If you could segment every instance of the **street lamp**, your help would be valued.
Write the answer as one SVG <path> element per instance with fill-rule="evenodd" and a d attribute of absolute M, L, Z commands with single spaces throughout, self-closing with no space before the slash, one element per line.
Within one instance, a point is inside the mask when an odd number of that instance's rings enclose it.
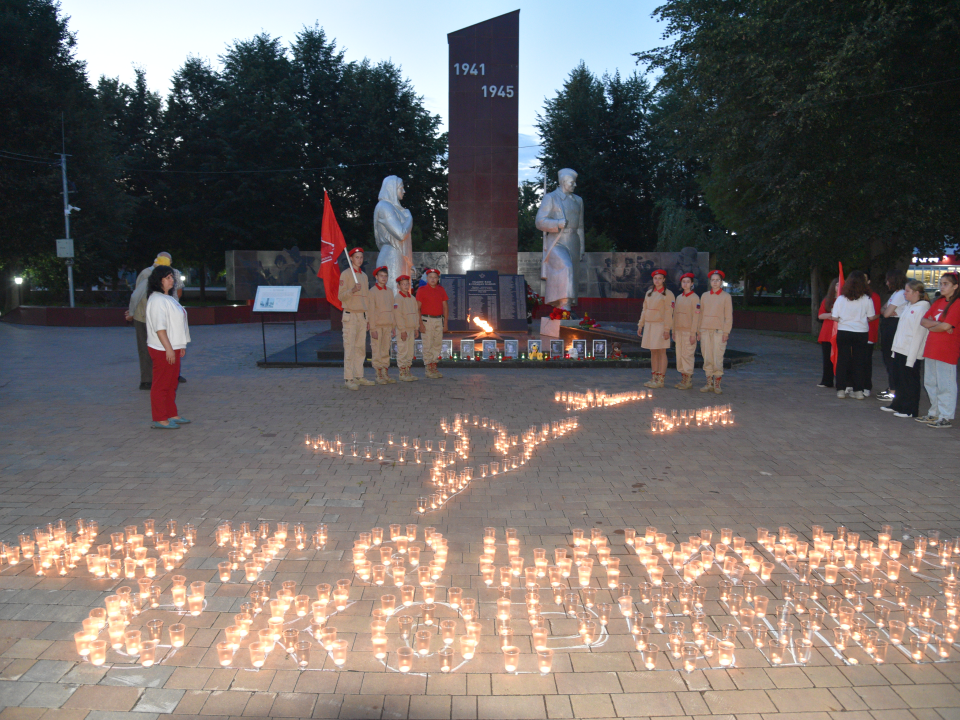
<path fill-rule="evenodd" d="M 23 283 L 23 277 L 17 275 L 14 279 L 15 284 L 18 285 L 22 285 Z"/>

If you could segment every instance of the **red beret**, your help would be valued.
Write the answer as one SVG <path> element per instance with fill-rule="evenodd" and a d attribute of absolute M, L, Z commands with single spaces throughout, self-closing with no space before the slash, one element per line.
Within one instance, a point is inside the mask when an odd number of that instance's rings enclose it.
<path fill-rule="evenodd" d="M 355 247 L 348 252 L 348 255 L 352 257 L 355 254 L 359 252 L 359 253 L 363 253 L 363 249 L 359 247 Z"/>
<path fill-rule="evenodd" d="M 432 268 L 427 268 L 424 273 L 425 275 L 427 274 L 434 273 L 438 275 L 440 275 L 440 271 L 438 269 Z"/>
<path fill-rule="evenodd" d="M 409 280 L 411 279 L 409 275 L 402 275 L 398 277 L 397 276 L 396 281 L 398 283 L 403 280 Z"/>
<path fill-rule="evenodd" d="M 388 274 L 389 274 L 387 266 L 380 266 L 375 269 L 374 274 L 375 275 L 382 271 L 387 273 Z"/>
<path fill-rule="evenodd" d="M 653 277 L 659 274 L 665 277 L 667 276 L 667 274 L 665 270 L 661 269 L 657 269 L 651 273 L 651 277 Z"/>
<path fill-rule="evenodd" d="M 684 279 L 685 278 L 691 278 L 689 279 L 695 280 L 695 275 L 692 273 L 686 273 L 682 275 L 681 274 L 680 280 Z"/>
<path fill-rule="evenodd" d="M 724 272 L 718 269 L 714 269 L 716 270 L 713 270 L 708 273 L 708 277 L 712 276 L 716 274 L 720 275 L 722 279 L 725 279 L 725 275 Z"/>

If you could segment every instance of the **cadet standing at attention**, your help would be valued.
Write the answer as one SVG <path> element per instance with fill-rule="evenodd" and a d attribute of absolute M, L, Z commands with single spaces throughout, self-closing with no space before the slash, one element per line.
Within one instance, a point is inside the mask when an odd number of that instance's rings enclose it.
<path fill-rule="evenodd" d="M 425 272 L 427 279 L 427 285 L 419 287 L 416 298 L 419 306 L 421 319 L 419 328 L 423 339 L 423 359 L 426 370 L 425 377 L 432 379 L 438 379 L 443 377 L 436 367 L 440 357 L 443 332 L 448 331 L 448 297 L 446 291 L 439 285 L 440 273 L 438 269 L 428 268 Z"/>
<path fill-rule="evenodd" d="M 419 380 L 411 372 L 411 367 L 414 356 L 414 339 L 419 336 L 420 319 L 418 301 L 410 293 L 411 278 L 407 275 L 402 275 L 397 278 L 398 291 L 394 299 L 394 323 L 396 328 L 397 350 L 397 361 L 401 381 L 408 382 Z"/>
<path fill-rule="evenodd" d="M 701 297 L 701 320 L 699 336 L 703 361 L 703 368 L 706 375 L 706 384 L 699 391 L 722 394 L 721 379 L 723 372 L 723 359 L 733 320 L 732 298 L 723 288 L 724 273 L 719 270 L 714 270 L 709 273 L 709 278 L 711 289 Z"/>
<path fill-rule="evenodd" d="M 363 251 L 359 247 L 348 251 L 351 267 L 341 273 L 338 291 L 338 296 L 343 308 L 342 324 L 344 355 L 344 375 L 346 387 L 351 390 L 358 390 L 360 385 L 370 386 L 376 384 L 363 377 L 363 366 L 365 358 L 366 336 L 369 326 L 367 319 L 367 300 L 369 289 L 368 279 L 361 269 L 363 261 Z"/>
<path fill-rule="evenodd" d="M 390 361 L 390 352 L 391 338 L 394 325 L 394 293 L 386 286 L 388 278 L 388 270 L 386 266 L 381 266 L 374 271 L 375 285 L 371 288 L 368 298 L 370 310 L 370 331 L 372 354 L 372 363 L 375 370 L 377 384 L 395 384 L 396 380 L 388 376 Z"/>
<path fill-rule="evenodd" d="M 652 272 L 653 286 L 645 295 L 642 312 L 638 324 L 638 333 L 642 338 L 640 347 L 651 350 L 652 379 L 643 385 L 652 388 L 663 388 L 667 364 L 666 350 L 670 347 L 670 331 L 673 326 L 673 312 L 675 297 L 671 291 L 665 287 L 666 271 L 658 268 Z"/>
<path fill-rule="evenodd" d="M 678 389 L 684 390 L 692 388 L 697 334 L 700 328 L 700 297 L 693 292 L 695 277 L 694 273 L 684 273 L 680 279 L 682 293 L 675 299 L 673 337 L 675 343 L 676 361 L 676 367 L 681 376 L 681 382 L 674 386 Z"/>

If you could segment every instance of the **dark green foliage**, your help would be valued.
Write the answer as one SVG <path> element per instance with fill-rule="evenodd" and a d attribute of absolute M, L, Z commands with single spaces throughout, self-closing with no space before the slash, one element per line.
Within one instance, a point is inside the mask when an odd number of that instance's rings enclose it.
<path fill-rule="evenodd" d="M 662 73 L 657 88 L 671 102 L 662 120 L 677 140 L 675 157 L 699 158 L 699 183 L 716 218 L 738 238 L 727 250 L 746 266 L 779 268 L 781 275 L 803 276 L 813 266 L 835 271 L 837 259 L 848 267 L 883 268 L 917 249 L 935 255 L 960 224 L 958 165 L 960 158 L 960 31 L 960 4 L 955 0 L 861 0 L 846 2 L 814 0 L 668 0 L 657 11 L 674 43 L 637 56 Z"/>
<path fill-rule="evenodd" d="M 624 79 L 618 73 L 598 78 L 582 63 L 573 70 L 556 97 L 547 101 L 537 126 L 543 141 L 540 162 L 548 177 L 548 190 L 555 188 L 558 169 L 568 167 L 578 171 L 578 193 L 585 197 L 585 227 L 588 234 L 596 239 L 591 250 L 608 249 L 635 251 L 653 250 L 657 240 L 654 212 L 654 163 L 649 116 L 652 105 L 652 93 L 646 81 L 636 73 Z"/>
<path fill-rule="evenodd" d="M 84 209 L 70 218 L 77 248 L 77 279 L 80 286 L 111 281 L 122 264 L 139 271 L 162 249 L 172 252 L 175 265 L 222 269 L 225 249 L 319 249 L 324 187 L 328 191 L 348 243 L 373 247 L 372 216 L 383 177 L 394 173 L 403 178 L 408 193 L 404 201 L 415 217 L 414 250 L 446 250 L 446 136 L 439 132 L 440 117 L 430 115 L 398 67 L 388 62 L 345 63 L 343 54 L 319 27 L 304 28 L 289 48 L 265 33 L 230 45 L 216 67 L 203 60 L 189 57 L 175 75 L 166 102 L 148 90 L 145 74 L 138 68 L 133 88 L 112 78 L 101 78 L 95 90 L 86 79 L 84 64 L 75 58 L 75 41 L 54 0 L 0 0 L 0 131 L 0 151 L 40 156 L 40 163 L 0 158 L 0 270 L 10 273 L 28 270 L 31 280 L 57 290 L 65 284 L 64 264 L 54 258 L 54 239 L 62 237 L 63 223 L 59 164 L 61 110 L 64 114 L 70 179 L 78 187 L 70 202 Z"/>
<path fill-rule="evenodd" d="M 117 256 L 128 233 L 132 207 L 118 182 L 119 169 L 110 132 L 104 127 L 99 103 L 85 76 L 84 64 L 75 58 L 75 40 L 56 4 L 47 0 L 1 0 L 0 5 L 0 133 L 0 151 L 30 156 L 21 160 L 0 159 L 0 270 L 4 292 L 9 288 L 8 275 L 25 271 L 29 283 L 57 290 L 66 286 L 66 271 L 62 262 L 55 259 L 55 240 L 64 234 L 62 188 L 59 158 L 63 142 L 61 118 L 65 127 L 65 142 L 69 160 L 69 178 L 76 190 L 70 194 L 70 203 L 83 209 L 71 215 L 71 231 L 77 249 L 76 280 L 79 287 L 97 284 L 102 277 L 110 283 L 115 276 Z"/>

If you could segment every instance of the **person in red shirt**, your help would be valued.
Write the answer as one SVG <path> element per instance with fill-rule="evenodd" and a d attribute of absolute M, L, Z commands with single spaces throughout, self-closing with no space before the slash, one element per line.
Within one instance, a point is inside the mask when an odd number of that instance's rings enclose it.
<path fill-rule="evenodd" d="M 817 387 L 830 388 L 834 387 L 834 366 L 831 358 L 832 348 L 831 339 L 836 322 L 832 316 L 832 309 L 837 297 L 837 290 L 838 280 L 836 277 L 830 284 L 827 292 L 819 307 L 818 318 L 822 323 L 818 339 L 822 352 L 822 375 L 821 380 Z"/>
<path fill-rule="evenodd" d="M 443 332 L 448 332 L 448 296 L 444 288 L 439 285 L 440 271 L 429 267 L 425 272 L 427 284 L 419 288 L 416 294 L 420 315 L 420 333 L 423 340 L 423 359 L 426 370 L 425 378 L 438 379 L 443 376 L 437 368 L 441 350 Z"/>
<path fill-rule="evenodd" d="M 941 297 L 934 302 L 921 321 L 921 325 L 930 330 L 923 348 L 924 366 L 924 386 L 932 404 L 926 416 L 915 419 L 935 428 L 950 428 L 955 414 L 957 395 L 957 365 L 960 358 L 960 306 L 960 273 L 948 272 L 941 276 L 939 286 Z"/>
<path fill-rule="evenodd" d="M 879 295 L 870 287 L 870 296 L 874 306 L 876 318 L 868 323 L 868 342 L 867 349 L 863 359 L 865 363 L 863 370 L 864 384 L 863 395 L 869 397 L 872 392 L 873 358 L 873 350 L 879 341 L 880 313 L 881 315 L 882 300 Z M 867 276 L 868 286 L 870 282 L 869 276 Z"/>

